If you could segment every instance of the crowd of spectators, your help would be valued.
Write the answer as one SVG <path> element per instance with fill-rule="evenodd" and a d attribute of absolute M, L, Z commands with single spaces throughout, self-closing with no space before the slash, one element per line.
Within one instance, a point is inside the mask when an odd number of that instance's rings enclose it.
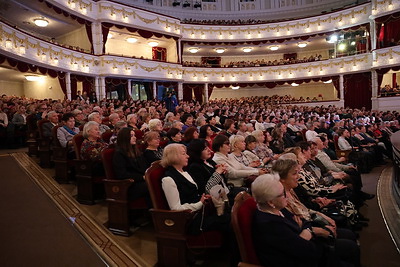
<path fill-rule="evenodd" d="M 280 105 L 277 100 L 290 99 L 290 96 L 252 97 L 213 100 L 203 105 L 195 102 L 180 102 L 173 112 L 167 110 L 164 103 L 156 100 L 140 101 L 102 100 L 98 103 L 81 100 L 30 99 L 3 95 L 0 100 L 1 133 L 8 134 L 15 130 L 23 131 L 33 126 L 26 123 L 29 116 L 35 120 L 49 119 L 49 128 L 59 125 L 57 137 L 64 147 L 69 147 L 74 136 L 82 132 L 84 139 L 80 155 L 87 160 L 98 160 L 101 152 L 110 142 L 116 145 L 116 152 L 113 162 L 116 172 L 117 179 L 131 179 L 135 181 L 129 191 L 130 199 L 149 196 L 143 177 L 145 170 L 157 159 L 167 170 L 161 184 L 171 210 L 186 210 L 199 211 L 213 198 L 223 198 L 231 204 L 239 192 L 252 190 L 258 206 L 253 229 L 256 253 L 263 265 L 278 266 L 284 261 L 288 267 L 294 262 L 300 261 L 300 266 L 316 266 L 329 259 L 335 267 L 335 262 L 343 262 L 350 266 L 359 266 L 359 250 L 354 232 L 368 225 L 368 220 L 359 213 L 360 206 L 375 196 L 362 191 L 361 173 L 369 172 L 374 165 L 386 163 L 392 156 L 390 136 L 400 129 L 398 112 L 385 112 L 327 106 L 308 107 L 304 106 Z M 229 231 L 230 212 L 217 209 L 218 214 L 211 214 L 195 217 L 188 229 L 194 233 L 210 230 Z M 333 256 L 325 254 L 324 246 L 332 239 L 336 239 Z M 349 158 L 336 157 L 338 149 L 350 151 Z M 102 139 L 102 133 L 113 130 L 113 138 L 107 141 Z M 292 253 L 284 255 L 273 251 L 285 251 L 289 243 Z M 321 225 L 321 216 L 325 222 Z"/>
<path fill-rule="evenodd" d="M 284 21 L 284 19 L 276 20 L 269 20 L 251 19 L 225 20 L 203 20 L 195 19 L 189 18 L 191 19 L 183 19 L 182 21 L 183 23 L 194 24 L 216 25 L 233 25 L 252 24 L 272 23 L 280 21 Z"/>
<path fill-rule="evenodd" d="M 205 62 L 200 62 L 184 61 L 182 66 L 191 67 L 222 67 L 226 68 L 243 67 L 254 67 L 275 66 L 293 64 L 311 62 L 323 60 L 321 55 L 316 55 L 314 56 L 312 55 L 308 57 L 303 57 L 303 59 L 292 58 L 276 60 L 271 61 L 271 60 L 267 61 L 264 59 L 253 61 L 232 61 L 228 63 L 224 64 L 212 64 Z"/>
<path fill-rule="evenodd" d="M 389 85 L 386 85 L 380 89 L 380 96 L 396 96 L 400 95 L 400 86 L 398 85 L 397 85 L 394 87 L 393 87 Z"/>

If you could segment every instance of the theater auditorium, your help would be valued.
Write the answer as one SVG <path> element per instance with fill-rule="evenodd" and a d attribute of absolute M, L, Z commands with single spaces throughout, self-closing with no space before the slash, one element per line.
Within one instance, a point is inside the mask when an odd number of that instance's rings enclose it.
<path fill-rule="evenodd" d="M 314 267 L 400 267 L 400 87 L 400 0 L 53 0 L 0 0 L 0 150 L 1 240 L 0 259 L 2 266 L 219 266 Z"/>

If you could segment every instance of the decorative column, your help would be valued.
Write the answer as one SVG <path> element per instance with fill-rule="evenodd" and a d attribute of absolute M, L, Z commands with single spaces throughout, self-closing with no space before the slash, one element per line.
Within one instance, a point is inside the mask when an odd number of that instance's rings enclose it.
<path fill-rule="evenodd" d="M 376 71 L 374 70 L 372 70 L 371 73 L 371 83 L 372 95 L 371 99 L 372 103 L 372 110 L 377 110 L 379 109 L 378 92 L 378 75 Z"/>
<path fill-rule="evenodd" d="M 178 82 L 178 100 L 182 100 L 183 98 L 183 84 L 182 82 Z"/>
<path fill-rule="evenodd" d="M 105 77 L 100 77 L 100 89 L 99 87 L 100 91 L 99 89 L 100 93 L 100 98 L 99 100 L 105 99 L 106 97 L 106 86 Z"/>
<path fill-rule="evenodd" d="M 71 97 L 71 84 L 70 73 L 66 73 L 65 79 L 66 85 L 66 90 L 67 98 L 68 100 L 72 100 Z"/>
<path fill-rule="evenodd" d="M 92 22 L 91 27 L 92 33 L 92 37 L 94 54 L 97 55 L 101 55 L 102 53 L 103 43 L 103 39 L 102 32 L 101 23 L 96 22 Z"/>
<path fill-rule="evenodd" d="M 157 82 L 155 81 L 153 81 L 153 97 L 156 101 L 157 99 Z"/>
<path fill-rule="evenodd" d="M 95 80 L 95 90 L 96 96 L 98 103 L 100 100 L 100 77 L 96 76 L 94 82 Z"/>
<path fill-rule="evenodd" d="M 132 82 L 131 81 L 133 80 L 129 79 L 128 80 L 128 93 L 131 98 L 132 98 Z"/>
<path fill-rule="evenodd" d="M 178 53 L 177 57 L 178 55 L 177 63 L 182 63 L 182 52 L 181 48 L 182 44 L 181 43 L 181 39 L 179 39 L 179 41 L 178 39 L 176 43 L 177 45 L 177 49 Z"/>
<path fill-rule="evenodd" d="M 372 58 L 374 62 L 376 59 L 376 55 L 375 51 L 377 46 L 377 38 L 376 25 L 375 20 L 371 20 L 373 21 L 370 21 L 370 34 L 371 44 L 370 51 L 372 51 Z M 367 44 L 368 46 L 368 42 L 367 40 Z"/>
<path fill-rule="evenodd" d="M 203 90 L 204 94 L 204 103 L 208 103 L 209 98 L 208 97 L 208 83 L 205 83 L 204 86 L 204 92 Z"/>
<path fill-rule="evenodd" d="M 344 77 L 342 73 L 340 76 L 339 74 L 339 88 L 340 102 L 340 106 L 343 107 L 344 107 Z"/>

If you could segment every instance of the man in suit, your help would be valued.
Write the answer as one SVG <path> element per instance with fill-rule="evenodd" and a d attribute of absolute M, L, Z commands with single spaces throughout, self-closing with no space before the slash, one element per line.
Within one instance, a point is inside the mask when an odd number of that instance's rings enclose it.
<path fill-rule="evenodd" d="M 52 138 L 52 131 L 53 127 L 57 125 L 59 121 L 57 112 L 53 111 L 50 111 L 47 115 L 49 122 L 47 122 L 42 125 L 43 135 L 46 138 Z"/>

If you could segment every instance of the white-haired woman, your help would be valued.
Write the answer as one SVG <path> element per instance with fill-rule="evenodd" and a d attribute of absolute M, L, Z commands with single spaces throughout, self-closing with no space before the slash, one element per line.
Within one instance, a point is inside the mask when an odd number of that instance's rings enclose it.
<path fill-rule="evenodd" d="M 270 134 L 267 130 L 265 136 L 263 132 L 259 130 L 256 130 L 252 132 L 252 136 L 256 137 L 257 141 L 256 146 L 253 151 L 263 162 L 265 165 L 272 163 L 272 161 L 277 159 L 279 155 L 275 155 L 272 150 L 272 149 L 269 148 L 269 142 L 273 140 L 272 139 Z"/>
<path fill-rule="evenodd" d="M 245 139 L 243 136 L 239 135 L 233 135 L 229 137 L 229 140 L 231 148 L 231 152 L 228 156 L 229 159 L 237 162 L 249 167 L 259 167 L 263 164 L 262 163 L 258 158 L 258 160 L 254 160 L 254 155 L 248 154 L 252 152 L 244 150 L 246 149 L 246 146 Z"/>
<path fill-rule="evenodd" d="M 186 152 L 186 147 L 181 144 L 170 144 L 165 147 L 161 161 L 161 165 L 166 169 L 165 176 L 162 180 L 162 187 L 169 206 L 171 210 L 190 210 L 194 212 L 201 210 L 206 203 L 206 202 L 211 201 L 211 196 L 204 194 L 200 195 L 198 192 L 198 186 L 188 172 L 184 171 L 183 168 L 187 166 L 189 157 Z M 224 215 L 220 216 L 214 215 L 199 215 L 195 216 L 189 228 L 189 232 L 195 234 L 200 233 L 200 229 L 205 230 L 219 230 L 224 231 L 229 227 L 230 215 Z"/>
<path fill-rule="evenodd" d="M 151 119 L 148 124 L 149 126 L 149 131 L 155 131 L 159 133 L 160 137 L 166 137 L 166 133 L 167 132 L 163 131 L 163 125 L 161 120 L 157 119 Z"/>
<path fill-rule="evenodd" d="M 168 112 L 165 116 L 164 123 L 164 127 L 167 128 L 172 128 L 172 125 L 175 119 L 175 117 L 174 113 L 170 112 Z"/>
<path fill-rule="evenodd" d="M 82 144 L 81 149 L 81 158 L 84 160 L 100 161 L 101 159 L 101 151 L 109 145 L 103 140 L 102 141 L 98 122 L 92 121 L 88 121 L 85 125 L 83 129 L 83 133 L 82 134 L 85 139 Z"/>
<path fill-rule="evenodd" d="M 137 128 L 138 119 L 137 115 L 132 113 L 132 114 L 127 115 L 127 121 L 128 127 L 133 129 L 134 130 L 139 130 L 138 126 Z"/>
<path fill-rule="evenodd" d="M 313 267 L 318 266 L 318 261 L 322 256 L 316 246 L 311 240 L 313 236 L 312 228 L 310 223 L 304 223 L 296 216 L 295 216 L 286 209 L 287 203 L 284 187 L 273 175 L 267 174 L 258 177 L 252 184 L 252 193 L 257 205 L 257 209 L 253 218 L 253 239 L 255 250 L 261 265 L 275 267 L 295 266 L 300 267 Z"/>

